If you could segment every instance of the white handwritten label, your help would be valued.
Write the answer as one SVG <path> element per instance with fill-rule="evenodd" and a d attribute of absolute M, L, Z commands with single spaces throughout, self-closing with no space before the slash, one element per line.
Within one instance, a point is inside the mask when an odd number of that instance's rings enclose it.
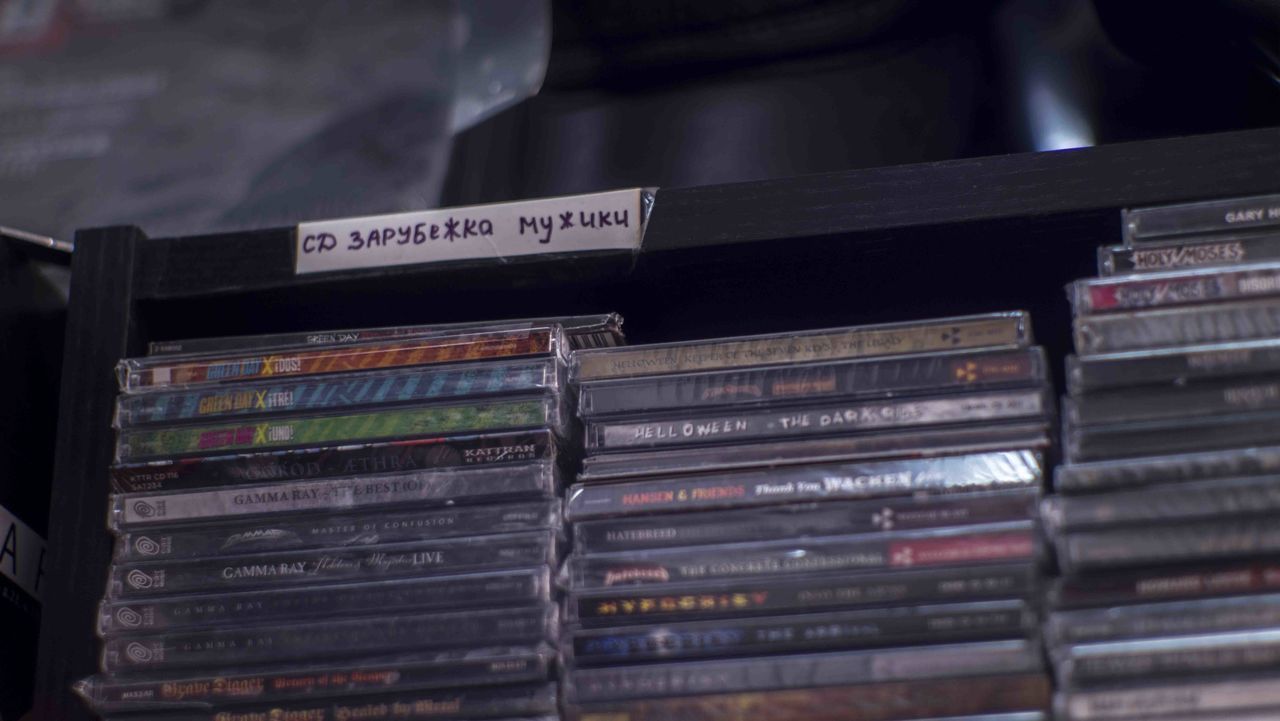
<path fill-rule="evenodd" d="M 608 250 L 639 250 L 642 234 L 642 189 L 629 190 L 487 205 L 303 223 L 297 227 L 295 273 L 300 274 L 340 270 L 477 259 L 505 259 L 516 256 Z"/>
<path fill-rule="evenodd" d="M 40 599 L 44 571 L 45 541 L 37 533 L 2 506 L 0 506 L 0 574 L 10 579 L 34 598 Z"/>

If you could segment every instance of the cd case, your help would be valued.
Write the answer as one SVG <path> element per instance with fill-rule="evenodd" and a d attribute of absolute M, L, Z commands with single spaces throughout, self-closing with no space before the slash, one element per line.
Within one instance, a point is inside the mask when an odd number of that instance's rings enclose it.
<path fill-rule="evenodd" d="M 1033 517 L 1039 494 L 1037 489 L 1028 488 L 1005 491 L 967 493 L 954 496 L 914 496 L 865 501 L 830 501 L 652 516 L 621 517 L 577 522 L 573 528 L 574 553 L 579 555 L 714 544 L 950 527 L 1023 520 Z"/>
<path fill-rule="evenodd" d="M 385 441 L 363 444 L 347 444 L 235 454 L 157 460 L 115 465 L 110 469 L 113 486 L 118 492 L 159 491 L 208 488 L 232 485 L 372 474 L 406 473 L 517 464 L 556 458 L 558 440 L 551 429 Z"/>
<path fill-rule="evenodd" d="M 1105 353 L 1252 340 L 1280 336 L 1280 304 L 1272 300 L 1224 303 L 1077 317 L 1074 322 L 1076 354 L 1083 356 Z"/>
<path fill-rule="evenodd" d="M 578 413 L 585 418 L 723 407 L 792 403 L 839 398 L 868 398 L 979 390 L 1043 384 L 1047 377 L 1047 363 L 1042 349 L 1034 347 L 1008 351 L 956 352 L 831 363 L 621 379 L 583 383 L 579 390 Z"/>
<path fill-rule="evenodd" d="M 1048 419 L 1037 419 L 1032 421 L 992 424 L 959 425 L 947 427 L 923 427 L 906 434 L 899 430 L 869 433 L 852 436 L 827 436 L 789 439 L 784 441 L 696 447 L 675 447 L 652 450 L 630 450 L 626 453 L 590 455 L 583 459 L 579 479 L 586 483 L 633 479 L 645 476 L 761 469 L 797 464 L 916 458 L 979 453 L 1012 449 L 1047 450 L 1051 445 Z"/>
<path fill-rule="evenodd" d="M 825 465 L 794 466 L 614 483 L 591 483 L 574 485 L 566 496 L 566 518 L 574 522 L 595 518 L 666 512 L 769 505 L 806 501 L 864 499 L 915 495 L 1039 488 L 1043 475 L 1043 457 L 1033 450 L 1009 450 L 1000 452 Z"/>
<path fill-rule="evenodd" d="M 548 680 L 556 656 L 553 647 L 543 644 L 525 647 L 497 647 L 403 654 L 315 664 L 307 663 L 265 668 L 231 667 L 214 672 L 206 671 L 171 672 L 166 674 L 113 676 L 96 675 L 75 684 L 76 692 L 99 713 L 179 708 L 204 708 L 218 704 L 302 701 L 326 697 L 444 688 L 529 683 Z"/>
<path fill-rule="evenodd" d="M 532 684 L 430 689 L 414 692 L 359 694 L 310 700 L 296 700 L 277 704 L 255 703 L 151 711 L 144 715 L 110 715 L 107 720 L 148 721 L 283 721 L 297 719 L 313 721 L 432 721 L 438 719 L 461 719 L 488 718 L 530 721 L 556 721 L 557 691 L 555 684 Z"/>
<path fill-rule="evenodd" d="M 560 505 L 553 501 L 536 501 L 524 503 L 465 506 L 358 514 L 319 514 L 287 515 L 254 521 L 217 524 L 194 524 L 120 533 L 114 546 L 114 559 L 119 562 L 139 560 L 187 559 L 269 551 L 332 547 L 367 546 L 560 528 Z"/>
<path fill-rule="evenodd" d="M 1233 234 L 1200 238 L 1192 237 L 1140 245 L 1135 247 L 1123 246 L 1099 247 L 1098 252 L 1099 276 L 1127 275 L 1134 273 L 1158 272 L 1189 268 L 1203 268 L 1229 266 L 1245 263 L 1280 261 L 1280 232 L 1261 232 L 1250 234 Z"/>
<path fill-rule="evenodd" d="M 1038 590 L 1037 565 L 1030 563 L 1001 564 L 874 573 L 862 572 L 831 573 L 724 581 L 703 581 L 652 587 L 630 587 L 571 593 L 566 607 L 568 621 L 587 628 L 759 615 L 845 610 L 860 607 L 943 603 L 1032 597 Z"/>
<path fill-rule="evenodd" d="M 274 483 L 161 493 L 140 492 L 111 494 L 107 526 L 118 532 L 136 528 L 150 528 L 197 521 L 216 522 L 312 512 L 364 511 L 385 506 L 441 506 L 456 503 L 495 502 L 557 498 L 561 471 L 554 462 L 540 461 L 522 465 L 485 467 L 442 471 L 428 470 L 369 476 L 365 475 L 319 480 L 292 480 Z"/>
<path fill-rule="evenodd" d="M 1021 639 L 978 643 L 748 658 L 576 669 L 565 678 L 564 691 L 568 703 L 614 702 L 626 699 L 759 691 L 940 678 L 959 675 L 1012 674 L 1031 672 L 1043 668 L 1039 646 Z"/>
<path fill-rule="evenodd" d="M 546 427 L 564 436 L 568 415 L 562 414 L 559 399 L 548 394 L 542 398 L 488 399 L 459 403 L 371 409 L 355 413 L 273 417 L 208 425 L 188 425 L 127 429 L 120 432 L 117 439 L 115 462 L 126 463 L 149 459 L 209 455 L 337 444 L 341 445 L 432 436 L 464 435 Z"/>
<path fill-rule="evenodd" d="M 353 547 L 329 547 L 311 550 L 294 550 L 225 556 L 205 559 L 116 563 L 110 567 L 107 598 L 116 599 L 171 594 L 292 587 L 338 582 L 355 582 L 456 573 L 475 570 L 523 567 L 554 563 L 557 555 L 557 533 L 552 530 L 422 542 Z"/>
<path fill-rule="evenodd" d="M 1274 514 L 1280 510 L 1280 476 L 1269 475 L 1204 481 L 1189 481 L 1153 487 L 1074 496 L 1058 495 L 1045 498 L 1042 503 L 1042 518 L 1047 531 L 1059 532 L 1085 529 Z"/>
<path fill-rule="evenodd" d="M 554 600 L 550 567 L 541 567 L 350 584 L 323 585 L 299 588 L 143 598 L 124 601 L 103 600 L 98 609 L 98 634 L 104 638 L 141 633 L 159 633 L 221 626 L 225 627 L 275 623 L 293 623 L 300 619 L 323 617 L 355 618 L 393 612 L 417 612 L 429 610 L 472 609 L 544 604 Z"/>
<path fill-rule="evenodd" d="M 971 603 L 881 608 L 783 616 L 688 622 L 646 627 L 620 627 L 601 629 L 582 629 L 571 632 L 562 645 L 567 661 L 579 667 L 638 663 L 654 661 L 775 654 L 1015 638 L 1034 634 L 1037 622 L 1034 611 L 1024 600 L 1010 600 Z"/>
<path fill-rule="evenodd" d="M 1044 623 L 1045 642 L 1053 652 L 1071 645 L 1140 638 L 1169 637 L 1280 627 L 1280 594 L 1263 594 L 1248 596 L 1233 596 L 1186 601 L 1143 604 L 1051 612 Z"/>
<path fill-rule="evenodd" d="M 1040 417 L 1049 414 L 1051 403 L 1045 391 L 1036 389 L 971 393 L 923 398 L 899 399 L 866 403 L 835 403 L 785 408 L 720 412 L 701 415 L 679 415 L 655 418 L 594 421 L 586 424 L 586 446 L 588 453 L 697 444 L 711 444 L 836 434 L 964 423 L 986 423 Z"/>
<path fill-rule="evenodd" d="M 437 649 L 466 648 L 507 645 L 534 645 L 557 638 L 556 610 L 553 605 L 349 619 L 204 630 L 145 636 L 128 635 L 104 640 L 102 652 L 102 672 L 115 673 L 186 668 L 216 668 L 242 664 L 250 651 L 256 664 L 323 659 L 350 659 L 356 656 Z"/>
<path fill-rule="evenodd" d="M 1268 375 L 1280 371 L 1280 339 L 1263 339 L 1244 342 L 1181 346 L 1170 348 L 1100 354 L 1088 357 L 1066 356 L 1066 373 L 1068 391 L 1073 396 L 1080 396 L 1088 392 L 1142 385 L 1161 385 L 1168 390 L 1187 383 L 1201 383 L 1208 379 Z"/>
<path fill-rule="evenodd" d="M 247 351 L 223 355 L 179 356 L 153 356 L 121 360 L 116 368 L 120 390 L 127 393 L 186 388 L 267 378 L 286 378 L 311 375 L 363 371 L 531 356 L 562 356 L 566 351 L 562 328 L 552 325 L 543 327 L 457 333 L 402 340 L 391 340 L 348 346 L 293 349 L 276 353 Z"/>
<path fill-rule="evenodd" d="M 1168 523 L 1129 527 L 1076 531 L 1058 535 L 1055 539 L 1059 564 L 1066 573 L 1130 566 L 1154 566 L 1176 563 L 1206 563 L 1220 560 L 1272 555 L 1280 551 L 1280 520 L 1267 517 L 1229 517 L 1207 521 Z"/>
<path fill-rule="evenodd" d="M 1184 420 L 1206 416 L 1265 411 L 1280 411 L 1280 382 L 1263 377 L 1247 377 L 1176 385 L 1118 389 L 1065 398 L 1063 404 L 1065 420 L 1070 424 L 1080 426 Z"/>
<path fill-rule="evenodd" d="M 947 529 L 745 543 L 569 558 L 564 567 L 567 586 L 575 590 L 603 589 L 622 585 L 659 585 L 699 580 L 765 577 L 825 571 L 882 570 L 1038 560 L 1039 551 L 1034 522 L 1026 521 Z"/>
<path fill-rule="evenodd" d="M 1221 562 L 1213 566 L 1189 566 L 1166 568 L 1139 568 L 1095 573 L 1085 577 L 1063 577 L 1055 579 L 1050 584 L 1047 599 L 1052 607 L 1067 609 L 1194 599 L 1205 597 L 1280 592 L 1280 564 L 1264 561 Z"/>
<path fill-rule="evenodd" d="M 580 351 L 573 354 L 570 364 L 570 380 L 582 382 L 596 380 L 758 366 L 828 361 L 991 347 L 1022 347 L 1032 344 L 1029 314 L 1019 311 L 921 321 L 723 339 Z"/>
<path fill-rule="evenodd" d="M 1007 721 L 1041 719 L 1050 702 L 1050 688 L 1048 676 L 1040 671 L 1030 673 L 858 684 L 812 688 L 680 696 L 592 704 L 570 711 L 578 721 L 793 721 L 848 721 L 851 709 L 857 709 L 857 721 L 902 721 L 927 717 L 942 721 Z"/>
<path fill-rule="evenodd" d="M 1280 224 L 1280 195 L 1256 196 L 1127 209 L 1122 212 L 1122 227 L 1126 244 L 1139 247 L 1151 240 L 1191 235 L 1205 235 L 1217 233 L 1237 233 Z"/>
<path fill-rule="evenodd" d="M 1248 476 L 1280 474 L 1280 447 L 1264 446 L 1224 450 L 1063 465 L 1055 469 L 1054 489 L 1061 494 L 1077 494 L 1134 488 L 1159 483 L 1176 483 Z"/>
<path fill-rule="evenodd" d="M 1143 422 L 1088 426 L 1065 425 L 1063 435 L 1064 452 L 1069 462 L 1076 463 L 1115 459 L 1243 448 L 1280 444 L 1280 412 L 1261 412 Z"/>
<path fill-rule="evenodd" d="M 147 356 L 168 355 L 213 355 L 247 351 L 259 351 L 324 346 L 341 346 L 422 336 L 444 336 L 472 332 L 517 331 L 557 325 L 563 328 L 572 348 L 607 347 L 623 344 L 622 317 L 615 313 L 549 318 L 519 319 L 480 323 L 464 322 L 456 323 L 314 331 L 260 335 L 249 335 L 157 341 L 148 344 Z"/>
<path fill-rule="evenodd" d="M 1280 263 L 1258 263 L 1224 268 L 1177 270 L 1139 275 L 1081 279 L 1068 286 L 1075 315 L 1085 315 L 1270 297 L 1280 294 Z"/>
<path fill-rule="evenodd" d="M 344 411 L 363 407 L 442 402 L 459 399 L 562 391 L 566 366 L 556 358 L 522 360 L 346 374 L 281 381 L 273 380 L 239 385 L 217 386 L 187 391 L 123 395 L 118 398 L 113 423 L 116 428 L 249 417 L 273 414 Z"/>

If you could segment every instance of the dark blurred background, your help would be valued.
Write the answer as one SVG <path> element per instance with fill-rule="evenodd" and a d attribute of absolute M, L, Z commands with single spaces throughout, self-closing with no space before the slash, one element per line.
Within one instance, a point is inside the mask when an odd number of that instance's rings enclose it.
<path fill-rule="evenodd" d="M 900 0 L 753 0 L 732 3 L 634 2 L 627 0 L 568 0 L 554 3 L 554 41 L 542 94 L 462 135 L 455 144 L 446 201 L 475 202 L 646 184 L 676 186 L 731 182 L 836 170 L 1071 147 L 1274 125 L 1280 118 L 1280 3 L 1258 1 L 974 0 L 957 4 Z"/>
<path fill-rule="evenodd" d="M 1280 117 L 1280 4 L 1274 0 L 977 0 L 740 0 L 732 3 L 667 0 L 365 0 L 219 0 L 0 0 L 0 224 L 67 238 L 78 227 L 132 222 L 156 237 L 289 224 L 304 220 L 632 186 L 683 186 L 1105 143 L 1276 125 Z"/>

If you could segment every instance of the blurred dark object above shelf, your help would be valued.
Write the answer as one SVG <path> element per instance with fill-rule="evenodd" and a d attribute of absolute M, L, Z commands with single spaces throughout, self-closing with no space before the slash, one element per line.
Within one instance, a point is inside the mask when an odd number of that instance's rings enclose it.
<path fill-rule="evenodd" d="M 1076 0 L 987 0 L 969 3 L 935 3 L 918 0 L 759 0 L 725 3 L 560 0 L 554 3 L 551 59 L 542 93 L 456 138 L 444 198 L 446 206 L 637 186 L 668 187 L 738 182 L 844 170 L 1280 126 L 1280 87 L 1268 69 L 1266 50 L 1280 51 L 1276 3 L 1262 0 L 1200 0 L 1170 4 Z"/>

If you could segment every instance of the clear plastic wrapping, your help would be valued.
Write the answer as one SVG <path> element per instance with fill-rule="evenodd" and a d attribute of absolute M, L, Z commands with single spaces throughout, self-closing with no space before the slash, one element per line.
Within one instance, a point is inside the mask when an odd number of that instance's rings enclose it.
<path fill-rule="evenodd" d="M 951 529 L 783 540 L 759 543 L 743 543 L 568 558 L 564 568 L 567 586 L 575 591 L 631 585 L 660 585 L 694 581 L 778 576 L 807 573 L 862 570 L 866 571 L 1038 560 L 1040 550 L 1034 522 L 1026 521 Z"/>
<path fill-rule="evenodd" d="M 275 703 L 368 693 L 386 693 L 441 688 L 529 683 L 548 680 L 555 657 L 554 649 L 545 644 L 522 647 L 498 647 L 426 652 L 264 668 L 234 666 L 214 671 L 193 671 L 146 675 L 97 675 L 76 683 L 75 691 L 99 713 L 180 708 L 206 708 L 223 703 Z"/>
<path fill-rule="evenodd" d="M 1117 312 L 1276 296 L 1280 291 L 1280 263 L 1258 263 L 1227 268 L 1185 269 L 1139 275 L 1081 279 L 1069 286 L 1069 295 L 1076 315 Z"/>
<path fill-rule="evenodd" d="M 456 503 L 495 502 L 554 498 L 558 495 L 560 472 L 556 462 L 542 461 L 523 465 L 482 467 L 460 470 L 425 470 L 379 475 L 359 475 L 332 479 L 283 481 L 274 483 L 161 493 L 119 493 L 111 495 L 108 513 L 108 526 L 117 531 L 138 528 L 150 528 L 197 521 L 220 522 L 226 520 L 314 512 L 362 511 L 385 506 L 438 506 Z"/>
<path fill-rule="evenodd" d="M 102 651 L 102 672 L 109 673 L 153 671 L 184 668 L 219 668 L 244 663 L 248 653 L 256 664 L 327 659 L 349 659 L 363 655 L 385 654 L 407 651 L 511 645 L 532 645 L 557 638 L 557 614 L 554 606 L 527 607 L 379 617 L 202 630 L 151 636 L 125 636 L 105 639 Z"/>
<path fill-rule="evenodd" d="M 324 376 L 281 381 L 272 380 L 240 385 L 214 386 L 193 390 L 126 395 L 118 397 L 114 420 L 115 428 L 125 428 L 144 425 L 216 420 L 272 414 L 343 411 L 362 407 L 448 401 L 465 398 L 561 391 L 565 366 L 558 358 L 542 358 Z"/>
<path fill-rule="evenodd" d="M 561 413 L 561 399 L 551 395 L 540 397 L 486 399 L 455 403 L 369 409 L 358 412 L 260 418 L 205 425 L 187 425 L 126 429 L 118 434 L 115 459 L 118 464 L 150 459 L 213 455 L 339 444 L 343 445 L 434 436 L 468 435 L 526 429 L 549 428 L 564 436 L 569 415 Z"/>
<path fill-rule="evenodd" d="M 1066 375 L 1068 391 L 1074 396 L 1096 391 L 1139 385 L 1165 384 L 1166 388 L 1207 379 L 1268 374 L 1280 371 L 1280 339 L 1263 339 L 1244 342 L 1181 346 L 1170 348 L 1099 354 L 1087 357 L 1066 356 Z"/>
<path fill-rule="evenodd" d="M 352 618 L 399 612 L 404 613 L 432 610 L 475 609 L 551 603 L 554 596 L 549 566 L 531 568 L 349 584 L 326 585 L 300 588 L 144 598 L 125 601 L 102 601 L 98 614 L 98 634 L 104 638 L 141 633 L 185 632 L 193 629 L 296 622 L 300 619 L 325 617 Z"/>
<path fill-rule="evenodd" d="M 1010 600 L 958 604 L 880 608 L 824 613 L 730 619 L 669 624 L 657 627 L 623 627 L 575 630 L 561 643 L 568 662 L 578 667 L 615 665 L 662 660 L 673 661 L 714 657 L 732 657 L 845 649 L 907 646 L 929 643 L 952 643 L 1034 636 L 1037 616 L 1025 601 Z"/>
<path fill-rule="evenodd" d="M 377 513 L 284 515 L 251 521 L 216 524 L 190 524 L 122 533 L 116 538 L 114 558 L 117 562 L 166 559 L 187 559 L 249 553 L 310 548 L 366 546 L 551 529 L 560 530 L 560 504 L 554 501 L 535 501 L 511 504 L 456 506 L 405 511 L 391 510 Z"/>
<path fill-rule="evenodd" d="M 433 437 L 359 444 L 348 444 L 236 454 L 147 461 L 113 466 L 110 471 L 113 487 L 123 493 L 146 491 L 153 492 L 308 479 L 399 472 L 430 472 L 525 463 L 556 458 L 558 440 L 552 430 L 542 429 L 463 436 Z"/>
<path fill-rule="evenodd" d="M 184 357 L 154 356 L 121 360 L 117 368 L 120 389 L 127 393 L 180 389 L 220 383 L 241 382 L 269 377 L 283 378 L 319 374 L 349 372 L 529 356 L 558 356 L 566 353 L 562 329 L 556 325 L 481 332 L 463 332 L 405 340 L 393 340 L 346 346 L 295 349 L 272 353 L 248 350 L 238 353 Z"/>
<path fill-rule="evenodd" d="M 841 652 L 577 669 L 567 676 L 564 685 L 565 700 L 570 703 L 615 702 L 627 699 L 761 691 L 942 678 L 960 675 L 1011 674 L 1031 672 L 1044 668 L 1038 644 L 1020 640 Z"/>
<path fill-rule="evenodd" d="M 852 709 L 856 709 L 858 721 L 900 721 L 928 716 L 940 721 L 945 717 L 953 721 L 1025 721 L 1042 717 L 1050 702 L 1050 684 L 1046 673 L 1036 672 L 915 681 L 905 681 L 812 688 L 669 697 L 596 704 L 572 711 L 572 716 L 578 721 L 784 721 L 848 721 Z"/>
<path fill-rule="evenodd" d="M 657 587 L 632 587 L 571 593 L 566 604 L 566 620 L 588 628 L 767 615 L 934 603 L 948 603 L 995 599 L 1030 598 L 1038 593 L 1039 572 L 1035 563 L 1018 563 L 880 573 L 831 573 L 725 581 L 703 581 Z"/>
<path fill-rule="evenodd" d="M 589 452 L 604 452 L 621 450 L 828 435 L 965 423 L 985 423 L 1044 417 L 1052 406 L 1049 397 L 1042 388 L 856 403 L 830 403 L 797 407 L 738 411 L 728 410 L 712 413 L 595 421 L 587 424 L 585 445 Z"/>
<path fill-rule="evenodd" d="M 915 495 L 910 497 L 857 501 L 827 501 L 741 509 L 612 518 L 577 522 L 573 529 L 574 552 L 578 555 L 713 544 L 949 527 L 1023 520 L 1033 517 L 1039 489 L 1028 488 L 985 493 L 977 492 L 946 496 Z"/>
<path fill-rule="evenodd" d="M 1280 302 L 1264 300 L 1233 303 L 1227 303 L 1078 317 L 1074 321 L 1074 338 L 1077 354 L 1084 356 L 1096 354 L 1271 338 L 1280 335 Z"/>
<path fill-rule="evenodd" d="M 638 413 L 812 401 L 833 398 L 862 398 L 977 390 L 1041 384 L 1046 381 L 1047 363 L 1042 349 L 1036 347 L 1017 350 L 943 353 L 818 364 L 607 380 L 581 384 L 578 411 L 585 418 Z"/>
<path fill-rule="evenodd" d="M 634 514 L 776 504 L 801 501 L 872 498 L 966 491 L 1039 488 L 1043 475 L 1043 457 L 1034 450 L 1010 450 L 980 454 L 872 461 L 826 465 L 792 466 L 604 484 L 591 483 L 574 485 L 566 496 L 566 515 L 572 521 Z"/>
<path fill-rule="evenodd" d="M 580 480 L 585 482 L 610 481 L 655 475 L 768 468 L 782 465 L 898 458 L 915 458 L 1021 449 L 1046 450 L 1051 444 L 1048 419 L 997 424 L 976 424 L 914 429 L 909 433 L 894 431 L 858 435 L 790 439 L 785 441 L 704 447 L 682 447 L 589 456 L 583 459 Z"/>
<path fill-rule="evenodd" d="M 1280 446 L 1270 446 L 1168 455 L 1064 465 L 1055 469 L 1055 488 L 1059 493 L 1076 494 L 1140 487 L 1160 483 L 1175 483 L 1257 475 L 1280 474 Z"/>
<path fill-rule="evenodd" d="M 554 563 L 557 555 L 557 533 L 552 531 L 531 532 L 360 547 L 344 547 L 266 552 L 201 559 L 114 563 L 109 572 L 107 598 L 122 599 L 159 595 L 292 587 L 340 582 L 356 582 L 457 573 L 475 570 L 523 567 Z"/>
<path fill-rule="evenodd" d="M 570 365 L 571 380 L 582 381 L 759 366 L 813 362 L 979 348 L 1030 345 L 1032 337 L 1029 314 L 1020 311 L 1014 312 L 789 333 L 574 352 Z"/>

